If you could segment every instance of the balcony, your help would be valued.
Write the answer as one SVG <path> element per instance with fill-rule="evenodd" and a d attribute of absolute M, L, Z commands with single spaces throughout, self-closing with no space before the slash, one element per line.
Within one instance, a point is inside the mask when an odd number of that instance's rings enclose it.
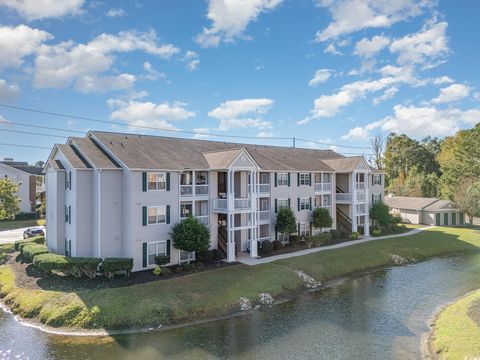
<path fill-rule="evenodd" d="M 356 197 L 356 201 L 359 202 L 366 202 L 366 193 L 364 192 L 357 192 Z"/>
<path fill-rule="evenodd" d="M 257 191 L 258 193 L 269 194 L 270 192 L 270 184 L 258 184 L 257 187 Z"/>
<path fill-rule="evenodd" d="M 223 199 L 217 198 L 219 199 L 214 199 L 214 209 L 217 210 L 227 210 L 228 208 L 228 201 L 227 199 Z"/>
<path fill-rule="evenodd" d="M 360 182 L 356 183 L 356 190 L 361 190 L 359 191 L 365 190 L 365 183 L 363 182 Z"/>
<path fill-rule="evenodd" d="M 209 192 L 209 188 L 208 185 L 180 185 L 180 196 L 184 197 L 201 196 L 207 196 Z"/>
<path fill-rule="evenodd" d="M 251 208 L 251 199 L 249 198 L 235 198 L 234 201 L 234 209 L 237 210 L 247 210 Z"/>
<path fill-rule="evenodd" d="M 339 203 L 351 203 L 351 194 L 349 193 L 336 193 L 336 202 Z"/>
<path fill-rule="evenodd" d="M 192 196 L 193 194 L 193 185 L 180 185 L 180 196 Z"/>
<path fill-rule="evenodd" d="M 262 210 L 257 213 L 258 215 L 258 222 L 261 223 L 269 223 L 270 221 L 270 210 Z"/>
<path fill-rule="evenodd" d="M 252 207 L 252 203 L 251 198 L 235 198 L 231 197 L 233 198 L 228 198 L 226 199 L 222 198 L 214 199 L 214 210 L 226 211 L 229 210 L 250 210 Z"/>
<path fill-rule="evenodd" d="M 332 187 L 331 184 L 332 183 L 316 183 L 315 182 L 314 187 L 315 192 L 331 192 Z"/>
<path fill-rule="evenodd" d="M 203 184 L 205 185 L 196 185 L 195 188 L 195 195 L 198 196 L 204 195 L 208 195 L 209 191 L 209 188 L 207 184 Z"/>

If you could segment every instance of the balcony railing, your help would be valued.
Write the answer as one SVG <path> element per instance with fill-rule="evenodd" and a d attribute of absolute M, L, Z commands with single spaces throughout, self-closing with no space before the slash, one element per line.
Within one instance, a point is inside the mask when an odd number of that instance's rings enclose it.
<path fill-rule="evenodd" d="M 214 199 L 214 209 L 221 210 L 227 210 L 228 206 L 228 200 L 226 199 Z"/>
<path fill-rule="evenodd" d="M 331 183 L 315 183 L 314 186 L 314 190 L 317 192 L 330 192 L 332 188 Z"/>
<path fill-rule="evenodd" d="M 339 203 L 350 203 L 351 201 L 351 194 L 349 193 L 336 193 L 336 202 Z"/>
<path fill-rule="evenodd" d="M 358 215 L 362 215 L 367 214 L 368 210 L 367 204 L 356 204 L 356 214 Z"/>
<path fill-rule="evenodd" d="M 206 184 L 202 185 L 196 185 L 195 188 L 195 195 L 208 195 L 209 190 L 208 185 L 209 184 Z"/>
<path fill-rule="evenodd" d="M 365 183 L 356 183 L 356 190 L 365 190 Z"/>
<path fill-rule="evenodd" d="M 257 187 L 257 192 L 260 193 L 270 193 L 270 184 L 258 184 Z"/>
<path fill-rule="evenodd" d="M 258 212 L 258 221 L 261 222 L 269 222 L 270 218 L 270 210 L 263 210 Z"/>
<path fill-rule="evenodd" d="M 252 203 L 251 198 L 228 198 L 226 199 L 214 199 L 214 209 L 217 210 L 225 210 L 229 209 L 242 210 L 248 210 L 252 208 Z M 230 200 L 231 202 L 229 207 L 229 204 Z"/>
<path fill-rule="evenodd" d="M 208 226 L 209 224 L 209 216 L 207 215 L 203 215 L 199 216 L 195 216 L 199 221 L 199 222 L 203 223 L 203 224 Z"/>
<path fill-rule="evenodd" d="M 365 192 L 357 192 L 356 197 L 356 201 L 359 202 L 365 202 L 366 200 L 366 196 Z"/>
<path fill-rule="evenodd" d="M 193 194 L 193 185 L 180 185 L 180 195 L 183 196 L 192 196 Z"/>
<path fill-rule="evenodd" d="M 249 198 L 235 198 L 234 201 L 234 209 L 239 210 L 243 210 L 250 209 L 251 207 L 251 199 Z"/>

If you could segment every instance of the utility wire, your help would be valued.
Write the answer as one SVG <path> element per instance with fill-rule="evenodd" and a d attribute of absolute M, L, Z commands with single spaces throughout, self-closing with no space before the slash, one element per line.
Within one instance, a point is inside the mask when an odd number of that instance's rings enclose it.
<path fill-rule="evenodd" d="M 51 148 L 49 147 L 33 146 L 29 145 L 17 144 L 4 143 L 0 143 L 0 146 L 11 146 L 15 147 L 30 148 L 42 149 L 51 150 Z"/>
<path fill-rule="evenodd" d="M 68 136 L 58 135 L 51 134 L 37 133 L 23 131 L 7 129 L 0 128 L 0 131 L 16 133 L 32 135 L 38 136 L 55 137 L 63 138 L 68 139 Z"/>

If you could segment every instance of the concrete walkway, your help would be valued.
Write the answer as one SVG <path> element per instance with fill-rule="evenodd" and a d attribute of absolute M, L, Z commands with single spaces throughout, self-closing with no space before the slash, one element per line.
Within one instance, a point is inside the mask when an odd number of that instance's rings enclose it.
<path fill-rule="evenodd" d="M 354 240 L 340 243 L 328 246 L 312 248 L 308 249 L 301 250 L 294 252 L 276 255 L 263 258 L 251 258 L 248 254 L 244 253 L 238 255 L 236 261 L 250 266 L 268 263 L 278 260 L 301 256 L 323 251 L 340 248 L 367 242 L 380 240 L 385 239 L 389 239 L 413 235 L 422 231 L 436 227 L 434 226 L 427 226 L 421 228 L 413 229 L 407 232 L 399 234 L 393 235 L 389 235 L 377 237 L 365 237 L 358 240 Z"/>

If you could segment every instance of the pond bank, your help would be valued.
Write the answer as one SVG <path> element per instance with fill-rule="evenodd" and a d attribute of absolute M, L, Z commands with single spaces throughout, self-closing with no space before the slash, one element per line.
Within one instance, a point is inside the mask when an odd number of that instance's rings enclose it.
<path fill-rule="evenodd" d="M 477 252 L 480 247 L 478 228 L 437 228 L 401 238 L 381 240 L 274 262 L 256 266 L 238 266 L 194 274 L 179 278 L 126 287 L 73 292 L 22 289 L 16 286 L 14 273 L 5 265 L 0 267 L 0 294 L 13 313 L 47 326 L 71 330 L 86 329 L 105 329 L 109 332 L 127 329 L 147 329 L 189 323 L 228 316 L 238 312 L 241 298 L 247 298 L 254 305 L 258 303 L 260 294 L 267 293 L 277 300 L 291 298 L 297 295 L 306 287 L 304 281 L 298 275 L 299 270 L 321 283 L 347 275 L 358 274 L 370 269 L 400 264 L 397 259 L 402 259 L 406 262 L 415 262 L 438 256 Z"/>

